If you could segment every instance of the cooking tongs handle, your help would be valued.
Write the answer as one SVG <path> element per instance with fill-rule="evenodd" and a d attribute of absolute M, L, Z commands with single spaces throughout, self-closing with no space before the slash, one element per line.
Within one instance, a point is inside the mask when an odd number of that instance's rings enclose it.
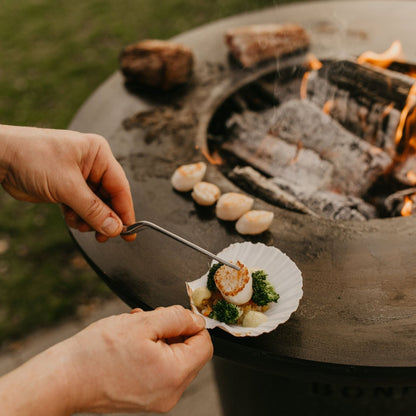
<path fill-rule="evenodd" d="M 200 252 L 223 264 L 236 270 L 240 270 L 238 266 L 222 259 L 212 253 L 185 239 L 149 221 L 140 221 L 128 226 L 123 226 L 123 231 L 122 229 L 121 235 L 125 235 L 134 234 L 139 231 L 145 227 L 148 227 L 160 232 Z"/>

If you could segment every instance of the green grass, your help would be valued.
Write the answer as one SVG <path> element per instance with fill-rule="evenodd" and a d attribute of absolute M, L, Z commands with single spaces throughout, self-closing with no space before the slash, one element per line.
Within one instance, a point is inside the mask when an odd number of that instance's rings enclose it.
<path fill-rule="evenodd" d="M 2 0 L 0 10 L 0 122 L 5 124 L 28 125 L 56 128 L 66 128 L 79 106 L 107 77 L 117 70 L 119 53 L 125 45 L 147 38 L 167 39 L 186 30 L 226 16 L 281 3 L 275 0 L 158 0 L 71 0 Z M 55 324 L 65 317 L 75 315 L 81 306 L 113 295 L 83 261 L 69 236 L 57 206 L 28 204 L 13 200 L 0 189 L 0 345 L 25 335 L 38 328 Z"/>

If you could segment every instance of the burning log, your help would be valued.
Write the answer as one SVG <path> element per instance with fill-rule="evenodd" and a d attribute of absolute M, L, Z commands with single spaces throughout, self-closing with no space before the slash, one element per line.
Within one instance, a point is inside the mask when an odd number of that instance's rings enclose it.
<path fill-rule="evenodd" d="M 180 44 L 169 41 L 155 40 L 145 40 L 125 47 L 120 56 L 120 68 L 128 83 L 136 83 L 147 86 L 158 88 L 162 90 L 169 90 L 174 87 L 181 84 L 187 83 L 190 79 L 193 69 L 194 59 L 192 50 Z"/>
<path fill-rule="evenodd" d="M 317 189 L 331 186 L 333 170 L 331 163 L 321 159 L 317 153 L 311 150 L 303 148 L 267 134 L 270 124 L 268 117 L 261 117 L 258 113 L 246 112 L 242 115 L 235 114 L 228 122 L 234 124 L 234 135 L 222 145 L 222 149 L 230 152 L 237 157 L 271 177 L 279 176 L 300 183 L 306 184 L 313 189 Z"/>
<path fill-rule="evenodd" d="M 277 108 L 258 114 L 248 112 L 232 117 L 228 123 L 233 126 L 231 138 L 222 144 L 222 148 L 272 177 L 282 177 L 296 183 L 308 184 L 311 189 L 337 190 L 348 195 L 363 196 L 378 176 L 387 170 L 392 161 L 391 157 L 381 150 L 363 141 L 350 133 L 311 103 L 305 100 L 290 100 Z"/>
<path fill-rule="evenodd" d="M 321 190 L 316 191 L 306 186 L 295 184 L 280 178 L 267 178 L 250 167 L 235 167 L 229 176 L 233 180 L 241 186 L 257 195 L 272 204 L 303 213 L 307 213 L 314 216 L 320 216 L 335 220 L 366 220 L 377 217 L 377 213 L 375 207 L 358 198 L 339 194 L 329 191 Z"/>
<path fill-rule="evenodd" d="M 395 148 L 396 132 L 400 119 L 400 112 L 405 106 L 407 98 L 415 80 L 409 76 L 393 71 L 345 60 L 326 63 L 322 68 L 309 74 L 307 82 L 307 97 L 319 107 L 326 107 L 330 115 L 342 124 L 347 129 L 363 139 L 393 154 Z"/>
<path fill-rule="evenodd" d="M 379 175 L 386 171 L 392 162 L 392 158 L 385 152 L 353 135 L 307 100 L 291 100 L 279 107 L 274 114 L 274 122 L 268 133 L 293 144 L 301 143 L 303 147 L 315 151 L 322 159 L 332 163 L 334 170 L 332 178 L 332 188 L 347 195 L 363 196 Z"/>
<path fill-rule="evenodd" d="M 244 67 L 251 67 L 264 61 L 272 59 L 276 59 L 283 55 L 306 49 L 310 42 L 309 37 L 303 27 L 295 24 L 287 24 L 283 25 L 275 24 L 259 24 L 239 27 L 230 29 L 225 33 L 225 41 L 232 56 Z"/>
<path fill-rule="evenodd" d="M 407 216 L 412 215 L 416 213 L 416 188 L 409 188 L 394 193 L 389 196 L 385 199 L 384 204 L 386 211 L 392 216 Z"/>
<path fill-rule="evenodd" d="M 272 204 L 301 213 L 308 214 L 315 216 L 317 215 L 306 206 L 295 198 L 294 196 L 282 189 L 250 166 L 242 167 L 236 166 L 229 174 L 229 178 L 238 184 L 249 193 L 255 194 Z"/>

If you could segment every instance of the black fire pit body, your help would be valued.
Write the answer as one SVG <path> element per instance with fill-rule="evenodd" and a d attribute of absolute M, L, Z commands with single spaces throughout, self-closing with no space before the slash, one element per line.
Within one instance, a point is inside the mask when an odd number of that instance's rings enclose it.
<path fill-rule="evenodd" d="M 289 320 L 271 333 L 254 338 L 235 338 L 217 329 L 211 332 L 215 348 L 215 364 L 226 415 L 263 413 L 268 414 L 344 414 L 410 414 L 416 403 L 416 257 L 415 253 L 416 219 L 412 217 L 359 221 L 333 221 L 285 210 L 256 199 L 256 208 L 274 210 L 275 219 L 269 232 L 254 238 L 247 238 L 237 234 L 232 225 L 217 220 L 213 211 L 197 207 L 189 196 L 175 192 L 170 185 L 170 176 L 178 165 L 203 160 L 200 149 L 206 146 L 208 125 L 215 111 L 228 96 L 261 74 L 293 65 L 305 58 L 299 55 L 283 59 L 253 71 L 238 69 L 229 61 L 223 37 L 226 29 L 235 26 L 269 22 L 302 24 L 311 36 L 311 52 L 321 59 L 354 57 L 367 50 L 385 51 L 395 39 L 400 39 L 407 59 L 416 63 L 414 44 L 416 37 L 416 3 L 407 1 L 328 1 L 303 3 L 257 11 L 218 21 L 183 34 L 173 39 L 192 48 L 197 59 L 193 83 L 184 90 L 165 96 L 126 89 L 121 74 L 116 72 L 90 97 L 73 119 L 70 129 L 99 133 L 106 137 L 130 179 L 137 219 L 152 221 L 216 253 L 232 243 L 249 240 L 276 246 L 290 257 L 303 272 L 304 294 L 298 309 Z M 149 308 L 179 304 L 190 307 L 184 284 L 201 276 L 209 268 L 209 259 L 151 230 L 140 232 L 136 241 L 129 244 L 117 238 L 103 245 L 96 242 L 93 235 L 71 231 L 75 240 L 90 263 L 111 288 L 129 305 Z M 241 190 L 222 174 L 216 166 L 209 165 L 206 179 L 218 185 L 223 192 Z M 138 128 L 136 114 L 148 110 L 157 123 Z"/>

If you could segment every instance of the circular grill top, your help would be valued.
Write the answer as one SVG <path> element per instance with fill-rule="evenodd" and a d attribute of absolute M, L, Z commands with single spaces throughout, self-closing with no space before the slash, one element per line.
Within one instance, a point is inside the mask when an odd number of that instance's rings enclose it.
<path fill-rule="evenodd" d="M 245 238 L 235 233 L 233 225 L 218 221 L 212 211 L 195 206 L 190 197 L 173 191 L 169 179 L 177 165 L 202 160 L 200 149 L 205 147 L 208 126 L 218 106 L 238 88 L 260 74 L 236 69 L 229 65 L 223 35 L 228 27 L 267 22 L 300 23 L 310 34 L 313 53 L 321 59 L 357 55 L 365 50 L 383 51 L 394 39 L 400 39 L 409 60 L 416 60 L 412 40 L 416 38 L 416 27 L 412 21 L 416 11 L 416 4 L 411 2 L 344 1 L 304 3 L 258 11 L 218 21 L 183 34 L 173 39 L 194 49 L 197 64 L 193 84 L 180 94 L 159 97 L 126 91 L 121 74 L 116 72 L 88 100 L 73 119 L 70 128 L 104 135 L 127 173 L 132 189 L 137 219 L 152 221 L 214 252 L 218 252 L 231 243 L 246 240 L 274 245 L 287 254 L 303 272 L 304 296 L 296 313 L 275 331 L 257 338 L 234 338 L 218 330 L 212 332 L 216 354 L 239 362 L 277 372 L 288 368 L 296 372 L 322 371 L 327 375 L 335 374 L 385 377 L 391 381 L 413 376 L 416 315 L 415 252 L 416 218 L 409 217 L 357 222 L 332 221 L 291 212 L 256 199 L 256 207 L 275 211 L 275 220 L 269 232 L 254 238 Z M 176 304 L 189 305 L 184 284 L 206 273 L 210 260 L 149 230 L 140 234 L 135 242 L 130 245 L 118 238 L 102 245 L 97 243 L 92 235 L 72 231 L 73 237 L 92 265 L 113 290 L 132 307 L 139 305 L 151 308 Z M 162 114 L 169 105 L 175 105 L 176 117 L 190 117 L 189 123 L 161 128 L 151 135 L 143 128 L 126 129 L 123 122 L 140 111 L 157 109 Z M 223 175 L 215 165 L 209 165 L 206 179 L 217 184 L 224 191 L 240 190 Z M 290 61 L 273 63 L 277 68 Z"/>

